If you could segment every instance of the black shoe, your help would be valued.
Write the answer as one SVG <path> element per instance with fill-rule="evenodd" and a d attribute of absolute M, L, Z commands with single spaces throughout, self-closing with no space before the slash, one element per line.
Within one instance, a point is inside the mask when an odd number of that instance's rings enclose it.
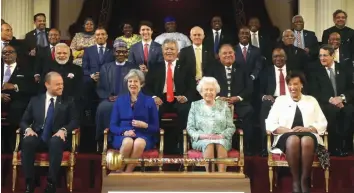
<path fill-rule="evenodd" d="M 26 183 L 26 186 L 25 193 L 34 193 L 34 187 L 33 183 Z"/>
<path fill-rule="evenodd" d="M 45 189 L 45 193 L 56 193 L 56 188 L 54 184 L 55 183 L 52 183 L 48 181 L 47 183 L 47 187 Z"/>
<path fill-rule="evenodd" d="M 331 156 L 344 157 L 348 156 L 348 152 L 342 150 L 344 149 L 340 148 L 336 148 L 335 150 L 331 152 Z"/>

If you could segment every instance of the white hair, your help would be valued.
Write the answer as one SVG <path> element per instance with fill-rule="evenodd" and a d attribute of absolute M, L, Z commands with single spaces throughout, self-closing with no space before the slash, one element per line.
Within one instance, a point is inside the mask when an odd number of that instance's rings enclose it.
<path fill-rule="evenodd" d="M 216 93 L 217 95 L 220 91 L 220 85 L 219 85 L 217 80 L 213 77 L 204 77 L 199 81 L 199 85 L 198 83 L 196 90 L 197 88 L 197 90 L 201 95 L 203 88 L 203 86 L 206 84 L 211 84 L 215 87 Z"/>
<path fill-rule="evenodd" d="M 287 32 L 291 32 L 293 36 L 295 36 L 294 32 L 290 29 L 287 29 L 283 31 L 282 36 L 283 38 L 285 34 Z"/>
<path fill-rule="evenodd" d="M 175 44 L 175 45 L 177 49 L 178 50 L 179 50 L 179 46 L 177 41 L 173 39 L 165 39 L 162 45 L 162 49 L 163 48 L 165 47 L 165 43 L 166 44 L 172 43 Z"/>
<path fill-rule="evenodd" d="M 145 78 L 144 73 L 137 69 L 131 69 L 128 73 L 124 78 L 124 79 L 126 83 L 129 79 L 137 77 L 142 85 L 143 84 L 145 83 Z"/>
<path fill-rule="evenodd" d="M 293 23 L 294 23 L 296 18 L 298 18 L 298 17 L 302 19 L 303 20 L 304 20 L 302 16 L 300 15 L 295 15 L 294 17 L 293 15 L 292 22 Z"/>

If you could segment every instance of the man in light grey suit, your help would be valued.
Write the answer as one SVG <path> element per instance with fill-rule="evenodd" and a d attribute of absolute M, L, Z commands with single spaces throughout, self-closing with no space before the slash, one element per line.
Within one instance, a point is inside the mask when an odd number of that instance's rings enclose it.
<path fill-rule="evenodd" d="M 113 55 L 115 56 L 116 60 L 112 62 L 103 65 L 100 70 L 100 79 L 99 79 L 96 91 L 99 97 L 101 102 L 97 108 L 96 119 L 96 140 L 101 139 L 104 129 L 109 127 L 111 114 L 111 110 L 116 100 L 119 96 L 128 92 L 127 84 L 123 81 L 125 76 L 131 69 L 138 68 L 138 66 L 126 61 L 128 53 L 127 44 L 122 40 L 116 40 L 114 43 L 114 51 Z"/>
<path fill-rule="evenodd" d="M 139 28 L 140 34 L 142 38 L 142 41 L 138 42 L 131 47 L 128 59 L 128 61 L 135 65 L 138 65 L 143 72 L 147 73 L 149 68 L 153 67 L 152 64 L 163 62 L 162 50 L 161 45 L 152 40 L 152 23 L 148 21 L 142 21 Z"/>

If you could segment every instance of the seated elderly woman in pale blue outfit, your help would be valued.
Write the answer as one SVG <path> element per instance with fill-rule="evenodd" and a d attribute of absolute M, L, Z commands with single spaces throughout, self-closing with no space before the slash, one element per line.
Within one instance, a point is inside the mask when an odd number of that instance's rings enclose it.
<path fill-rule="evenodd" d="M 281 96 L 277 97 L 270 112 L 266 121 L 266 129 L 274 134 L 275 136 L 271 152 L 280 154 L 285 153 L 286 157 L 293 179 L 293 192 L 297 193 L 300 192 L 306 193 L 310 192 L 309 182 L 308 180 L 310 176 L 315 153 L 317 153 L 322 166 L 330 164 L 329 163 L 328 153 L 321 151 L 321 149 L 324 150 L 324 143 L 320 135 L 323 135 L 326 130 L 327 125 L 327 121 L 317 101 L 314 97 L 302 94 L 302 91 L 305 80 L 303 73 L 292 72 L 287 75 L 286 80 L 289 90 L 290 96 Z"/>
<path fill-rule="evenodd" d="M 200 81 L 197 87 L 197 91 L 199 92 L 203 99 L 193 102 L 192 103 L 188 118 L 187 127 L 187 133 L 191 136 L 192 148 L 203 152 L 203 158 L 227 158 L 228 152 L 231 148 L 232 144 L 232 137 L 236 129 L 233 121 L 231 109 L 229 107 L 227 102 L 220 100 L 216 100 L 216 96 L 220 91 L 220 87 L 216 79 L 212 77 L 203 77 Z M 223 164 L 218 164 L 218 172 L 226 172 L 226 166 Z M 214 172 L 214 165 L 212 165 L 212 169 Z M 209 171 L 209 169 L 206 165 L 206 170 Z M 217 155 L 213 155 L 215 151 Z"/>
<path fill-rule="evenodd" d="M 100 78 L 97 85 L 97 93 L 100 99 L 100 102 L 97 108 L 96 119 L 96 140 L 101 139 L 103 135 L 104 129 L 109 127 L 111 114 L 112 109 L 115 101 L 122 95 L 128 93 L 127 83 L 124 80 L 124 78 L 128 73 L 131 69 L 135 69 L 139 68 L 126 60 L 128 56 L 128 48 L 126 43 L 122 40 L 116 40 L 114 43 L 114 51 L 115 61 L 105 64 L 101 67 L 100 72 Z"/>

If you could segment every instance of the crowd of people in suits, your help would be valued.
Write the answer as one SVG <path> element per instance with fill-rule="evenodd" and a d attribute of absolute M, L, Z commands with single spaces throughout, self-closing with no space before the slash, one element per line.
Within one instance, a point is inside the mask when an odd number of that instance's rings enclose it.
<path fill-rule="evenodd" d="M 261 28 L 260 20 L 255 17 L 249 19 L 247 26 L 240 27 L 237 35 L 229 33 L 225 30 L 220 16 L 212 17 L 210 25 L 212 29 L 205 31 L 197 25 L 191 29 L 189 39 L 183 34 L 176 31 L 176 21 L 172 16 L 165 19 L 166 32 L 153 41 L 153 23 L 141 20 L 138 30 L 140 35 L 134 34 L 132 23 L 122 23 L 123 36 L 118 37 L 110 47 L 107 31 L 89 18 L 84 23 L 82 32 L 76 34 L 70 46 L 61 42 L 59 30 L 46 28 L 46 16 L 40 12 L 33 17 L 36 29 L 27 33 L 22 43 L 13 38 L 11 25 L 2 20 L 1 29 L 2 65 L 2 91 L 1 95 L 2 111 L 8 112 L 9 129 L 1 131 L 9 151 L 13 150 L 15 131 L 19 126 L 24 137 L 21 142 L 23 166 L 26 178 L 26 193 L 33 192 L 34 155 L 36 151 L 49 150 L 51 159 L 46 192 L 55 192 L 56 176 L 60 165 L 61 155 L 67 146 L 71 130 L 80 126 L 85 120 L 94 120 L 96 127 L 96 141 L 102 145 L 103 129 L 110 128 L 110 144 L 126 157 L 138 158 L 146 150 L 153 148 L 158 140 L 155 135 L 158 131 L 162 114 L 172 112 L 178 115 L 176 128 L 169 130 L 170 153 L 183 153 L 182 130 L 186 128 L 192 140 L 192 147 L 203 152 L 204 157 L 226 157 L 231 147 L 237 148 L 233 135 L 235 128 L 231 114 L 236 113 L 241 124 L 236 126 L 243 129 L 245 154 L 250 156 L 255 154 L 253 143 L 257 140 L 254 136 L 261 134 L 263 145 L 261 155 L 265 156 L 269 153 L 266 147 L 266 130 L 278 135 L 272 149 L 286 154 L 293 175 L 297 177 L 294 183 L 294 192 L 308 192 L 307 180 L 314 154 L 324 145 L 318 136 L 327 130 L 329 134 L 329 153 L 335 156 L 346 156 L 351 148 L 350 137 L 353 133 L 354 65 L 354 30 L 346 26 L 347 13 L 337 9 L 333 14 L 334 26 L 324 31 L 320 45 L 314 32 L 304 29 L 304 18 L 298 14 L 291 19 L 293 28 L 283 31 L 279 42 L 273 42 Z M 128 165 L 123 171 L 130 172 L 134 170 L 135 165 Z M 225 171 L 225 167 L 219 164 L 218 171 Z M 327 163 L 328 158 L 324 158 L 322 162 Z"/>

